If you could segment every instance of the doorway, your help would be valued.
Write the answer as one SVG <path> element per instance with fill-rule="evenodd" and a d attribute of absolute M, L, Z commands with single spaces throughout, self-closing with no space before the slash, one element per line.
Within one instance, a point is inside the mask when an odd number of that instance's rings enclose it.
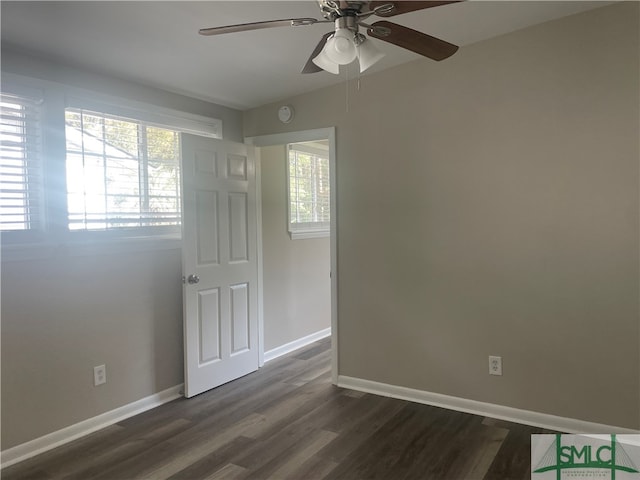
<path fill-rule="evenodd" d="M 260 364 L 287 352 L 330 334 L 332 343 L 332 381 L 336 384 L 338 359 L 337 338 L 337 291 L 335 189 L 335 132 L 332 128 L 246 138 L 245 142 L 258 147 L 256 158 L 258 213 L 259 258 L 258 293 L 261 352 Z M 289 197 L 296 188 L 296 178 L 289 173 L 292 143 L 301 151 L 299 159 L 303 171 L 312 161 L 306 154 L 326 145 L 329 162 L 330 219 L 328 232 L 322 232 L 314 226 L 304 234 L 292 230 L 291 204 L 294 199 Z M 303 204 L 309 198 L 303 195 L 300 200 Z M 313 180 L 318 184 L 322 184 L 322 178 Z M 314 192 L 316 196 L 321 189 L 316 186 Z M 296 319 L 305 318 L 299 325 Z"/>

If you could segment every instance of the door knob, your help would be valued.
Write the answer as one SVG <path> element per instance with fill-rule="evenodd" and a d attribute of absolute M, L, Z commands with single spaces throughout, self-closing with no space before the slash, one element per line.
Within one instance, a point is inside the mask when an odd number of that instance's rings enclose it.
<path fill-rule="evenodd" d="M 190 284 L 195 284 L 199 283 L 200 280 L 198 276 L 193 274 L 192 274 L 188 276 L 187 281 Z"/>

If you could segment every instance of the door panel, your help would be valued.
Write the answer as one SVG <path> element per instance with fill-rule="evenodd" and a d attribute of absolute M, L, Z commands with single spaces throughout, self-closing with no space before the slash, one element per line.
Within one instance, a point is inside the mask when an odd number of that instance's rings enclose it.
<path fill-rule="evenodd" d="M 184 291 L 185 383 L 185 396 L 190 397 L 256 370 L 258 366 L 257 284 L 257 265 L 256 244 L 257 238 L 255 168 L 253 148 L 246 145 L 183 134 L 182 139 L 183 183 L 183 274 L 185 278 Z"/>
<path fill-rule="evenodd" d="M 242 352 L 250 348 L 250 343 L 249 300 L 248 283 L 236 285 L 231 286 L 231 313 L 232 335 L 232 355 Z"/>
<path fill-rule="evenodd" d="M 248 206 L 247 195 L 242 193 L 230 193 L 228 198 L 229 206 L 229 217 L 230 223 L 229 227 L 230 237 L 230 248 L 229 257 L 231 263 L 244 262 L 248 261 L 248 240 L 247 236 L 248 224 Z"/>
<path fill-rule="evenodd" d="M 221 359 L 220 301 L 220 288 L 206 290 L 202 290 L 198 292 L 198 310 L 199 338 L 200 342 L 199 349 L 199 366 Z"/>
<path fill-rule="evenodd" d="M 197 235 L 197 265 L 214 264 L 219 264 L 218 215 L 218 207 L 217 192 L 201 191 L 195 192 L 196 198 L 196 222 L 198 226 L 196 231 Z"/>

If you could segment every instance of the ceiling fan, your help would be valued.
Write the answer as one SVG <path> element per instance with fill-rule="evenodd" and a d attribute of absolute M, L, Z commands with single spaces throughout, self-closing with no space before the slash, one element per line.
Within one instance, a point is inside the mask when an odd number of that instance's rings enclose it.
<path fill-rule="evenodd" d="M 439 61 L 448 58 L 458 50 L 457 46 L 445 41 L 389 21 L 383 20 L 368 24 L 364 21 L 371 16 L 388 17 L 458 2 L 463 0 L 447 1 L 362 1 L 340 0 L 317 0 L 324 20 L 313 18 L 294 18 L 264 21 L 200 29 L 199 34 L 209 36 L 251 30 L 287 26 L 305 26 L 320 23 L 334 23 L 335 30 L 324 34 L 304 66 L 302 73 L 315 73 L 324 70 L 334 74 L 339 74 L 339 65 L 346 65 L 358 58 L 361 73 L 385 56 L 369 40 L 366 36 L 359 32 L 359 27 L 363 27 L 369 36 L 404 48 L 426 57 Z"/>

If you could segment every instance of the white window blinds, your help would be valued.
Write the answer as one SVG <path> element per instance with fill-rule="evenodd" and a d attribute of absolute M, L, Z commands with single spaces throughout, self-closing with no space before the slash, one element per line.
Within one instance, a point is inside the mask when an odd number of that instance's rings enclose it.
<path fill-rule="evenodd" d="M 304 236 L 319 236 L 328 235 L 330 226 L 330 190 L 328 144 L 321 142 L 305 142 L 307 143 L 288 144 L 289 213 L 289 230 L 293 238 L 298 234 L 309 234 Z"/>
<path fill-rule="evenodd" d="M 150 227 L 167 227 L 169 232 L 177 229 L 180 224 L 180 157 L 179 132 L 130 119 L 80 109 L 68 108 L 65 113 L 66 125 L 66 155 L 68 224 L 69 230 L 102 230 Z"/>
<path fill-rule="evenodd" d="M 40 126 L 41 100 L 3 93 L 0 97 L 0 227 L 2 231 L 21 231 L 41 229 L 43 220 L 43 204 L 41 138 Z"/>

